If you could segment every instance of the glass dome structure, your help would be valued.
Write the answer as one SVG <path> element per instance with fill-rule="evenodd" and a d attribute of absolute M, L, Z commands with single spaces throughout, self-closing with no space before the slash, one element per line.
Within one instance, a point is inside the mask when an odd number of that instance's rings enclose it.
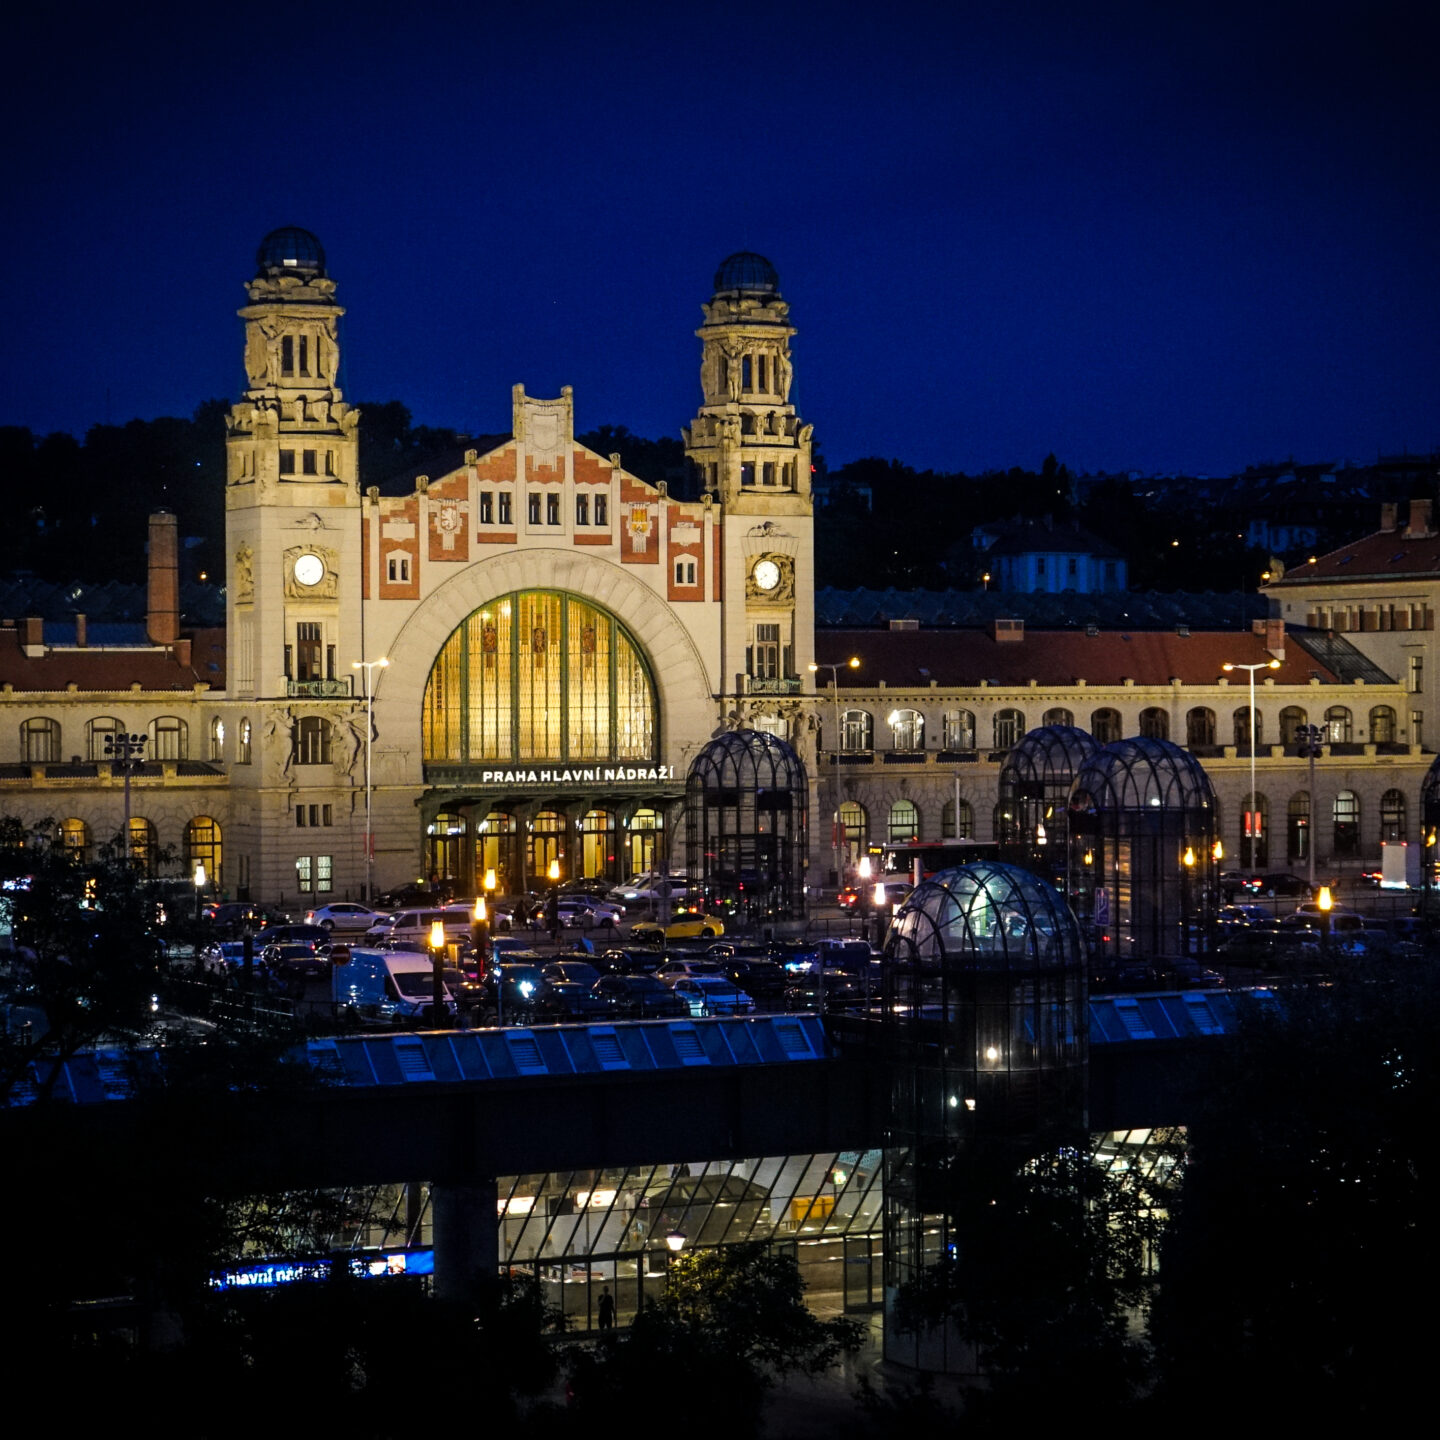
<path fill-rule="evenodd" d="M 1421 827 L 1421 875 L 1422 905 L 1425 913 L 1434 921 L 1436 908 L 1440 906 L 1440 876 L 1436 872 L 1437 863 L 1440 859 L 1440 795 L 1440 757 L 1436 757 L 1422 781 L 1420 795 Z"/>
<path fill-rule="evenodd" d="M 807 851 L 808 780 L 803 762 L 789 743 L 764 731 L 738 730 L 720 735 L 703 746 L 690 766 L 686 787 L 686 831 L 693 880 L 699 883 L 707 902 L 755 918 L 799 918 L 804 912 L 804 862 Z"/>
<path fill-rule="evenodd" d="M 722 261 L 714 277 L 714 291 L 718 293 L 730 291 L 770 295 L 778 294 L 778 273 L 768 259 L 754 252 L 742 251 L 731 255 Z"/>
<path fill-rule="evenodd" d="M 1068 856 L 1068 802 L 1075 776 L 1101 747 L 1088 731 L 1069 725 L 1050 725 L 1031 730 L 1012 748 L 998 779 L 997 837 L 1003 858 L 1063 884 Z"/>
<path fill-rule="evenodd" d="M 1100 748 L 1076 775 L 1069 806 L 1069 889 L 1099 965 L 1152 967 L 1159 981 L 1207 950 L 1218 901 L 1218 877 L 1216 796 L 1208 775 L 1192 754 L 1169 741 L 1136 736 Z"/>
<path fill-rule="evenodd" d="M 263 238 L 257 252 L 258 274 L 294 273 L 309 276 L 325 276 L 325 253 L 317 237 L 311 232 L 300 227 L 286 226 L 272 231 Z"/>

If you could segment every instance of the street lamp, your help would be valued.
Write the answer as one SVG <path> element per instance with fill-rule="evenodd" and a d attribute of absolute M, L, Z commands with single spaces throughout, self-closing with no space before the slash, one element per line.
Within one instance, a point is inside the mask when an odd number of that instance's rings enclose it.
<path fill-rule="evenodd" d="M 195 918 L 198 923 L 201 918 L 201 910 L 203 890 L 206 883 L 206 873 L 203 861 L 197 860 L 194 867 L 193 876 L 193 881 L 195 889 Z"/>
<path fill-rule="evenodd" d="M 860 665 L 859 657 L 852 657 L 844 664 L 810 663 L 807 668 L 812 674 L 824 670 L 830 671 L 831 679 L 834 731 L 832 739 L 832 772 L 834 795 L 834 808 L 832 812 L 832 846 L 835 870 L 837 897 L 841 886 L 840 850 L 841 846 L 838 813 L 840 806 L 840 780 L 838 766 L 838 755 L 840 748 L 840 718 L 838 684 L 838 672 L 840 668 L 858 669 Z"/>
<path fill-rule="evenodd" d="M 365 786 L 365 849 L 366 855 L 364 900 L 367 907 L 371 902 L 373 891 L 373 843 L 371 751 L 373 732 L 373 702 L 372 671 L 387 668 L 390 662 L 386 656 L 375 660 L 352 662 L 352 669 L 363 671 L 367 722 L 366 736 L 364 780 Z"/>
<path fill-rule="evenodd" d="M 1309 809 L 1306 820 L 1307 879 L 1312 894 L 1315 888 L 1315 817 L 1317 809 L 1315 795 L 1315 761 L 1321 755 L 1325 734 L 1325 727 L 1318 725 L 1305 724 L 1297 727 L 1295 732 L 1300 755 L 1308 760 L 1308 799 Z"/>
<path fill-rule="evenodd" d="M 104 755 L 111 762 L 112 771 L 119 768 L 124 778 L 124 853 L 127 861 L 131 853 L 130 823 L 131 819 L 131 774 L 143 762 L 142 755 L 149 736 L 136 733 L 111 733 L 104 736 Z"/>
<path fill-rule="evenodd" d="M 432 959 L 432 1022 L 435 1028 L 443 1028 L 445 1012 L 443 962 L 446 940 L 443 923 L 436 919 L 431 925 L 429 936 L 429 947 Z"/>
<path fill-rule="evenodd" d="M 1249 869 L 1256 869 L 1256 842 L 1259 826 L 1259 813 L 1256 792 L 1256 747 L 1257 719 L 1255 704 L 1255 673 L 1261 670 L 1272 670 L 1280 668 L 1280 660 L 1274 659 L 1267 662 L 1247 664 L 1225 662 L 1221 667 L 1226 673 L 1241 669 L 1249 673 L 1249 703 L 1248 724 L 1250 747 L 1249 841 L 1248 854 Z"/>

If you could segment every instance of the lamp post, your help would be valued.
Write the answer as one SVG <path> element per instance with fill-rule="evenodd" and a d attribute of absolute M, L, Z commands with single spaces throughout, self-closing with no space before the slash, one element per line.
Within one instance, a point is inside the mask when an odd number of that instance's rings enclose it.
<path fill-rule="evenodd" d="M 363 671 L 367 726 L 366 733 L 364 779 L 365 787 L 365 850 L 366 854 L 364 903 L 368 906 L 371 902 L 373 894 L 373 844 L 371 751 L 373 732 L 373 695 L 372 674 L 374 670 L 388 667 L 388 658 L 383 656 L 375 660 L 352 662 L 352 669 Z"/>
<path fill-rule="evenodd" d="M 432 959 L 432 1023 L 435 1029 L 442 1028 L 446 1011 L 444 996 L 443 960 L 445 949 L 445 935 L 443 923 L 439 920 L 432 922 L 429 934 L 429 947 Z"/>
<path fill-rule="evenodd" d="M 1249 760 L 1250 788 L 1248 803 L 1251 808 L 1249 812 L 1249 836 L 1248 859 L 1250 869 L 1255 869 L 1255 843 L 1259 826 L 1259 814 L 1256 793 L 1256 733 L 1258 728 L 1255 704 L 1255 673 L 1261 670 L 1272 670 L 1280 668 L 1280 660 L 1272 659 L 1267 662 L 1248 664 L 1226 662 L 1221 667 L 1226 673 L 1241 669 L 1249 673 L 1249 703 L 1248 722 L 1250 755 Z"/>
<path fill-rule="evenodd" d="M 807 668 L 813 675 L 824 669 L 830 671 L 831 679 L 834 731 L 832 738 L 832 773 L 834 797 L 834 807 L 832 813 L 832 842 L 837 898 L 841 888 L 840 837 L 838 814 L 840 803 L 840 783 L 838 765 L 838 754 L 840 750 L 840 717 L 838 687 L 838 672 L 840 668 L 858 669 L 860 665 L 859 657 L 852 657 L 844 664 L 810 663 Z"/>
<path fill-rule="evenodd" d="M 1314 894 L 1316 877 L 1315 846 L 1316 829 L 1315 820 L 1317 809 L 1315 794 L 1315 762 L 1322 752 L 1325 730 L 1323 726 L 1306 724 L 1296 727 L 1296 736 L 1300 755 L 1308 760 L 1308 792 L 1309 812 L 1306 819 L 1307 880 L 1311 893 Z"/>
<path fill-rule="evenodd" d="M 201 918 L 202 898 L 204 887 L 206 883 L 206 873 L 203 861 L 197 861 L 194 866 L 193 877 L 195 892 L 195 919 L 198 924 Z"/>
<path fill-rule="evenodd" d="M 113 770 L 118 769 L 122 772 L 124 780 L 124 826 L 123 835 L 124 855 L 128 861 L 131 851 L 130 823 L 131 819 L 131 774 L 143 762 L 142 755 L 149 736 L 136 733 L 125 733 L 117 734 L 112 732 L 104 736 L 104 753 Z"/>

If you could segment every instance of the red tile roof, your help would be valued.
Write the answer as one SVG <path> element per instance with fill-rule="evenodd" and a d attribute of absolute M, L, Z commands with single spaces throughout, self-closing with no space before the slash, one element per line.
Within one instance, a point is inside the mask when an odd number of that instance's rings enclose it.
<path fill-rule="evenodd" d="M 1376 579 L 1433 578 L 1440 574 L 1440 534 L 1408 537 L 1403 528 L 1376 532 L 1308 563 L 1293 565 L 1282 579 L 1271 582 L 1268 588 L 1310 584 L 1318 580 L 1330 583 L 1372 583 Z"/>
<path fill-rule="evenodd" d="M 1248 683 L 1245 671 L 1223 672 L 1223 663 L 1266 663 L 1271 657 L 1260 634 L 1232 631 L 1194 632 L 1184 637 L 1172 631 L 1103 632 L 1092 637 L 1080 631 L 1026 631 L 1022 640 L 997 642 L 982 630 L 887 631 L 828 629 L 816 633 L 817 660 L 826 665 L 839 663 L 841 688 L 875 687 L 882 679 L 889 689 L 924 689 L 934 680 L 942 687 L 976 688 L 982 679 L 1004 686 L 1068 686 L 1083 678 L 1089 686 L 1118 686 L 1129 677 L 1137 686 L 1166 685 L 1174 677 L 1187 684 Z M 1337 676 L 1292 642 L 1279 669 L 1256 675 L 1283 684 L 1305 684 L 1315 675 L 1324 683 L 1339 683 Z M 829 670 L 820 670 L 815 677 L 821 689 L 829 683 Z M 861 659 L 859 670 L 843 668 L 852 655 Z"/>
<path fill-rule="evenodd" d="M 191 633 L 192 649 L 190 664 L 182 665 L 174 651 L 151 646 L 143 649 L 72 647 L 49 649 L 42 657 L 28 657 L 24 652 L 19 628 L 0 629 L 0 681 L 17 691 L 64 692 L 72 682 L 80 692 L 124 692 L 137 683 L 145 691 L 192 691 L 198 683 L 218 690 L 225 685 L 225 633 L 223 629 L 198 630 Z"/>

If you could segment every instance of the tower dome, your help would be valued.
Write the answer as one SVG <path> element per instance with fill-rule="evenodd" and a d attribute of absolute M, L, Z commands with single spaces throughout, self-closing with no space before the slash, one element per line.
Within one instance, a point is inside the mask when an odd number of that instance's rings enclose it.
<path fill-rule="evenodd" d="M 276 229 L 265 236 L 257 252 L 258 275 L 287 272 L 309 275 L 325 276 L 325 253 L 319 240 L 312 232 L 296 226 L 287 226 Z"/>
<path fill-rule="evenodd" d="M 714 277 L 714 289 L 717 294 L 730 291 L 770 295 L 778 295 L 778 273 L 768 259 L 754 252 L 742 251 L 731 255 L 721 263 Z"/>

